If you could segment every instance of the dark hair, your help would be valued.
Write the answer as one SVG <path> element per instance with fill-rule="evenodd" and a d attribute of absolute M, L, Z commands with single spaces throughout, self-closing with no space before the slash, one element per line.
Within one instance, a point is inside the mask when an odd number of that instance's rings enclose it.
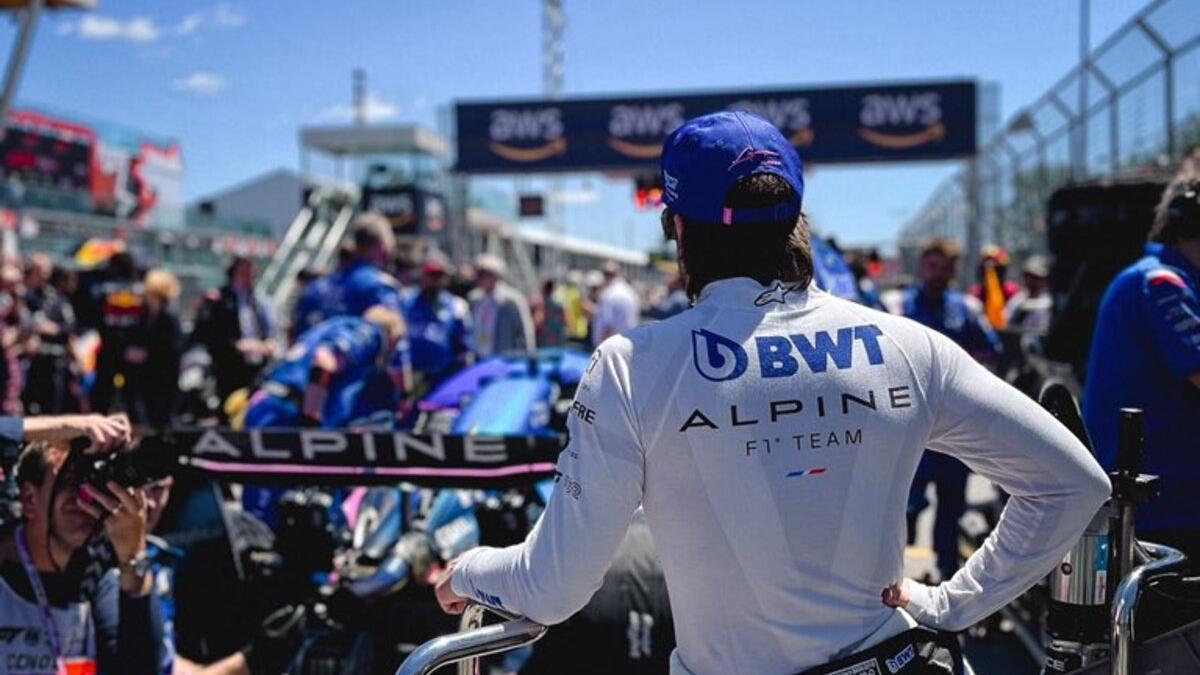
<path fill-rule="evenodd" d="M 1194 160 L 1187 160 L 1165 190 L 1155 212 L 1155 218 L 1149 236 L 1149 241 L 1170 245 L 1175 245 L 1182 241 L 1200 237 L 1200 172 Z"/>
<path fill-rule="evenodd" d="M 805 290 L 812 281 L 814 271 L 808 221 L 803 213 L 795 220 L 761 223 L 737 227 L 716 223 L 704 223 L 683 218 L 684 234 L 679 253 L 687 273 L 687 294 L 694 300 L 708 283 L 727 278 L 749 277 L 764 285 L 776 280 L 792 283 Z M 771 208 L 795 199 L 794 190 L 784 179 L 773 174 L 753 174 L 734 185 L 726 195 L 725 206 L 732 209 L 760 209 Z M 663 211 L 662 224 L 667 238 L 673 238 L 675 214 L 668 209 Z"/>
<path fill-rule="evenodd" d="M 954 241 L 944 238 L 932 238 L 925 243 L 922 248 L 919 257 L 922 259 L 930 255 L 940 255 L 956 262 L 960 256 L 960 248 Z"/>
<path fill-rule="evenodd" d="M 127 281 L 136 279 L 137 275 L 136 263 L 131 253 L 123 251 L 116 252 L 108 259 L 106 267 L 107 275 L 110 280 L 114 280 Z"/>
<path fill-rule="evenodd" d="M 32 442 L 27 444 L 18 457 L 15 467 L 15 476 L 18 485 L 29 484 L 36 486 L 41 486 L 45 480 L 49 467 L 49 454 L 52 447 L 48 442 Z"/>
<path fill-rule="evenodd" d="M 232 282 L 235 272 L 240 265 L 247 264 L 253 264 L 250 258 L 245 256 L 237 255 L 232 258 L 226 268 L 226 277 L 227 281 Z"/>

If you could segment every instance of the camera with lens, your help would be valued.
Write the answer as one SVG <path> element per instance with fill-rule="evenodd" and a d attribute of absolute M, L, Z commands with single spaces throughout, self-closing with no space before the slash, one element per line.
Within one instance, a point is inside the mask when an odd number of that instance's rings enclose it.
<path fill-rule="evenodd" d="M 102 455 L 89 454 L 85 452 L 91 442 L 85 438 L 76 438 L 71 443 L 71 452 L 63 471 L 79 484 L 103 486 L 109 481 L 131 488 L 152 484 L 173 474 L 178 465 L 178 448 L 169 435 L 144 437 L 129 449 Z"/>

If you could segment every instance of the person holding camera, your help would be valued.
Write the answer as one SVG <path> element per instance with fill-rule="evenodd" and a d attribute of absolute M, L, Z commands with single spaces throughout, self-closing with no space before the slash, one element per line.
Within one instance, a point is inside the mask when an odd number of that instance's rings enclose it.
<path fill-rule="evenodd" d="M 75 461 L 59 441 L 78 435 L 91 436 L 94 448 L 111 448 L 127 435 L 128 423 L 117 418 L 108 426 L 100 425 L 95 416 L 88 416 L 73 431 L 89 429 L 96 433 L 73 434 L 66 424 L 44 427 L 33 417 L 24 434 L 37 440 L 29 443 L 16 462 L 16 477 L 23 514 L 17 526 L 0 538 L 0 625 L 17 632 L 11 640 L 0 640 L 0 673 L 92 673 L 96 672 L 161 673 L 162 625 L 156 601 L 151 596 L 151 578 L 146 554 L 147 500 L 145 491 L 107 481 L 102 486 L 88 483 L 87 463 Z M 118 568 L 103 577 L 94 596 L 82 601 L 72 559 L 98 531 L 103 531 L 115 551 Z M 108 431 L 120 427 L 126 430 L 97 445 L 97 435 L 108 438 Z"/>

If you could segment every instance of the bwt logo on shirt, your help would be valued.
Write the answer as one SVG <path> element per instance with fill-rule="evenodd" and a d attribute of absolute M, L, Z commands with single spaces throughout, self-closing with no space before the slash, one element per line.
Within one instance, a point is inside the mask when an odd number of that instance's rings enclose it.
<path fill-rule="evenodd" d="M 935 92 L 890 95 L 874 94 L 865 96 L 861 99 L 859 136 L 871 144 L 890 149 L 909 149 L 941 140 L 945 135 L 945 127 L 941 120 L 943 116 L 939 94 Z"/>
<path fill-rule="evenodd" d="M 557 154 L 564 154 L 567 148 L 561 109 L 557 107 L 540 108 L 503 108 L 492 111 L 489 128 L 490 150 L 502 158 L 518 162 L 534 162 L 543 160 Z"/>
<path fill-rule="evenodd" d="M 799 372 L 802 361 L 813 374 L 826 372 L 831 362 L 836 369 L 843 370 L 852 368 L 854 364 L 854 342 L 861 342 L 869 365 L 879 365 L 885 361 L 877 338 L 883 333 L 874 323 L 840 328 L 835 331 L 818 331 L 810 337 L 802 334 L 754 337 L 754 346 L 759 366 L 759 375 L 766 379 L 794 376 Z M 750 359 L 745 348 L 738 342 L 704 329 L 692 331 L 693 363 L 698 373 L 707 380 L 714 382 L 730 381 L 741 377 L 748 371 Z"/>

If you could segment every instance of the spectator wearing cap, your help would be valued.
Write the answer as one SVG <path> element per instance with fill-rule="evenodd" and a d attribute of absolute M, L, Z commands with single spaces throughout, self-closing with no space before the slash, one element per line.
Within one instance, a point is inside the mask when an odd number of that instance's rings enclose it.
<path fill-rule="evenodd" d="M 417 287 L 406 292 L 402 298 L 403 313 L 408 326 L 414 374 L 419 378 L 418 389 L 429 389 L 471 361 L 471 313 L 466 301 L 448 292 L 450 266 L 444 255 L 435 252 L 429 255 L 420 267 Z"/>
<path fill-rule="evenodd" d="M 603 282 L 598 293 L 592 327 L 593 346 L 597 346 L 611 336 L 621 334 L 637 326 L 640 309 L 640 300 L 637 293 L 623 278 L 619 266 L 613 261 L 607 261 L 602 268 Z"/>
<path fill-rule="evenodd" d="M 1022 269 L 1024 287 L 1009 300 L 1005 310 L 1008 328 L 1022 333 L 1044 335 L 1049 328 L 1054 300 L 1048 290 L 1049 264 L 1045 256 L 1035 255 L 1028 259 Z"/>
<path fill-rule="evenodd" d="M 254 293 L 255 267 L 250 258 L 234 257 L 226 269 L 227 283 L 222 288 L 211 291 L 206 295 L 198 311 L 194 329 L 190 339 L 192 343 L 205 346 L 212 360 L 213 374 L 216 380 L 218 396 L 224 401 L 233 391 L 250 386 L 267 362 L 274 356 L 276 348 L 276 329 L 270 305 Z"/>
<path fill-rule="evenodd" d="M 530 309 L 524 297 L 504 281 L 506 267 L 503 261 L 495 255 L 483 254 L 475 259 L 476 287 L 467 297 L 471 305 L 475 335 L 475 353 L 482 357 L 514 351 L 527 352 L 535 347 L 534 330 Z"/>

